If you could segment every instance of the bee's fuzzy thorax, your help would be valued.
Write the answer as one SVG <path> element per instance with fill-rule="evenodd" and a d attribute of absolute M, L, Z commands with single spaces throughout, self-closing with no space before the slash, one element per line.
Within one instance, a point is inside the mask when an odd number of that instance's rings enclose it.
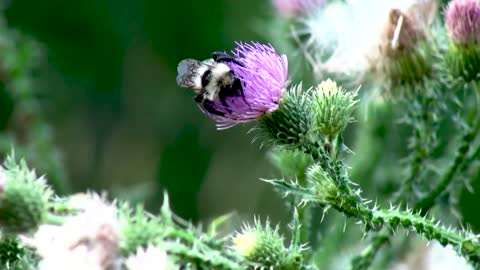
<path fill-rule="evenodd" d="M 218 99 L 219 95 L 220 88 L 222 85 L 233 84 L 233 79 L 231 73 L 231 68 L 227 64 L 221 63 L 215 63 L 210 69 L 210 78 L 203 87 L 205 88 L 205 98 L 211 101 Z"/>

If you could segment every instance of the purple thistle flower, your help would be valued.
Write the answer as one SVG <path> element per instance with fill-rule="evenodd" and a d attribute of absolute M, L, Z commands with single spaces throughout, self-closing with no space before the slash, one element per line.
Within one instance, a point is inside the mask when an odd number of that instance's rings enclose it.
<path fill-rule="evenodd" d="M 479 0 L 454 0 L 449 3 L 445 13 L 445 19 L 448 32 L 454 43 L 459 44 L 463 44 L 476 43 L 480 42 L 480 4 Z"/>
<path fill-rule="evenodd" d="M 325 4 L 325 0 L 272 0 L 274 7 L 281 13 L 286 16 L 292 16 L 302 14 L 310 13 L 317 8 L 322 6 Z"/>
<path fill-rule="evenodd" d="M 243 90 L 239 95 L 226 97 L 223 102 L 219 100 L 210 101 L 206 101 L 200 104 L 202 111 L 215 121 L 219 129 L 223 129 L 231 127 L 239 123 L 252 121 L 256 120 L 265 114 L 275 111 L 278 107 L 283 93 L 287 83 L 288 71 L 288 64 L 286 55 L 278 55 L 272 46 L 253 42 L 251 43 L 237 43 L 237 47 L 232 51 L 235 61 L 226 63 L 232 70 L 236 78 L 240 79 Z M 210 113 L 216 111 L 220 113 Z M 210 107 L 208 110 L 206 106 Z"/>

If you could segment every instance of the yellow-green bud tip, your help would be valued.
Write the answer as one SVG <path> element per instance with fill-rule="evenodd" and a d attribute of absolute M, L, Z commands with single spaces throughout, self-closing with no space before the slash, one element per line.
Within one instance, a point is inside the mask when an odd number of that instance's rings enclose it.
<path fill-rule="evenodd" d="M 318 85 L 318 89 L 327 95 L 332 96 L 336 94 L 337 94 L 338 90 L 339 90 L 336 82 L 330 79 L 328 79 L 323 81 Z"/>
<path fill-rule="evenodd" d="M 325 135 L 334 136 L 341 132 L 347 125 L 353 121 L 352 114 L 358 101 L 356 98 L 357 94 L 357 91 L 346 91 L 334 81 L 328 79 L 317 85 L 315 94 L 313 110 L 315 114 L 315 119 L 316 129 Z"/>
<path fill-rule="evenodd" d="M 255 250 L 256 247 L 258 243 L 258 239 L 259 237 L 258 233 L 253 231 L 245 231 L 234 236 L 233 241 L 233 248 L 242 256 L 247 258 L 251 256 Z"/>

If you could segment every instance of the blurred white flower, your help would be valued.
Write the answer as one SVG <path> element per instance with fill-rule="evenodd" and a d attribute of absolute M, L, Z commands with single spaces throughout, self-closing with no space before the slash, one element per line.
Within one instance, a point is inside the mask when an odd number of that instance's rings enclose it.
<path fill-rule="evenodd" d="M 128 270 L 174 270 L 179 269 L 170 262 L 166 252 L 160 248 L 152 246 L 148 246 L 146 249 L 142 248 L 138 249 L 135 255 L 130 256 L 126 261 L 126 265 Z"/>
<path fill-rule="evenodd" d="M 3 192 L 7 181 L 7 177 L 5 173 L 5 169 L 1 166 L 0 167 L 0 192 Z"/>
<path fill-rule="evenodd" d="M 422 248 L 422 250 L 415 249 L 408 262 L 403 262 L 395 265 L 389 270 L 453 270 L 451 269 L 460 270 L 472 270 L 474 269 L 465 259 L 461 257 L 455 252 L 451 246 L 443 247 L 437 242 L 433 242 L 426 248 Z"/>
<path fill-rule="evenodd" d="M 24 238 L 25 243 L 35 248 L 42 259 L 39 264 L 39 270 L 82 269 L 103 270 L 114 269 L 115 261 L 117 257 L 119 236 L 115 209 L 98 198 L 92 200 L 84 211 L 76 216 L 71 217 L 61 226 L 44 224 L 40 227 L 33 238 Z"/>
<path fill-rule="evenodd" d="M 455 252 L 451 246 L 444 247 L 436 242 L 431 245 L 427 251 L 423 260 L 424 262 L 424 266 L 426 270 L 453 270 L 451 269 L 460 270 L 472 270 L 474 269 L 465 259 L 461 257 Z"/>
<path fill-rule="evenodd" d="M 385 32 L 390 23 L 392 10 L 397 10 L 406 15 L 421 27 L 426 29 L 433 22 L 437 5 L 436 1 L 432 0 L 348 0 L 344 2 L 334 2 L 321 9 L 316 13 L 303 19 L 304 28 L 297 30 L 295 34 L 302 35 L 307 34 L 309 38 L 304 45 L 310 57 L 315 73 L 320 74 L 324 72 L 338 73 L 350 76 L 358 76 L 368 71 L 381 54 L 381 48 L 385 42 Z M 395 22 L 395 26 L 399 25 L 398 30 L 402 31 L 401 22 Z"/>

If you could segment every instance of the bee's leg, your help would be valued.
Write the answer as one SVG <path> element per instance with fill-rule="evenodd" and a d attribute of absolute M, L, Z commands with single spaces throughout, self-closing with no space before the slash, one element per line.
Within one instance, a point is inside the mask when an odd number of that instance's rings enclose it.
<path fill-rule="evenodd" d="M 204 100 L 204 98 L 203 94 L 200 94 L 196 96 L 195 95 L 194 100 L 195 102 L 200 103 Z"/>
<path fill-rule="evenodd" d="M 221 112 L 215 109 L 211 101 L 206 99 L 205 99 L 203 94 L 200 94 L 193 98 L 196 103 L 201 103 L 202 106 L 207 112 L 215 115 L 224 116 L 224 113 Z"/>
<path fill-rule="evenodd" d="M 244 100 L 245 98 L 243 90 L 243 87 L 240 80 L 241 79 L 235 78 L 232 85 L 231 86 L 232 91 L 234 96 L 241 96 Z"/>
<path fill-rule="evenodd" d="M 230 111 L 229 106 L 226 100 L 226 98 L 231 96 L 230 93 L 230 89 L 226 87 L 222 87 L 219 92 L 218 95 L 218 97 L 220 101 L 224 107 L 228 112 L 229 113 L 231 113 L 231 109 Z"/>
<path fill-rule="evenodd" d="M 241 97 L 244 102 L 248 105 L 250 105 L 249 104 L 246 99 L 244 93 L 242 84 L 240 80 L 241 79 L 236 78 L 231 86 L 235 94 L 235 96 L 237 96 Z"/>
<path fill-rule="evenodd" d="M 212 115 L 224 116 L 225 114 L 215 109 L 211 101 L 207 100 L 203 100 L 202 105 L 205 110 L 209 113 L 214 114 Z"/>

